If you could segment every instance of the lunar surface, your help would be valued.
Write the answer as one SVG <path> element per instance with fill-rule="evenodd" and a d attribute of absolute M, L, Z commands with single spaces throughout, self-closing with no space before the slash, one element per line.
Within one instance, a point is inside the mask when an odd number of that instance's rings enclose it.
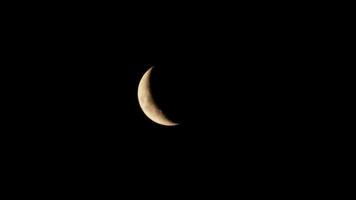
<path fill-rule="evenodd" d="M 153 67 L 151 67 L 143 76 L 140 81 L 138 88 L 138 100 L 141 108 L 146 116 L 150 119 L 156 123 L 167 126 L 174 126 L 179 124 L 168 119 L 166 116 L 157 105 L 152 95 L 151 90 L 150 82 L 151 74 Z"/>

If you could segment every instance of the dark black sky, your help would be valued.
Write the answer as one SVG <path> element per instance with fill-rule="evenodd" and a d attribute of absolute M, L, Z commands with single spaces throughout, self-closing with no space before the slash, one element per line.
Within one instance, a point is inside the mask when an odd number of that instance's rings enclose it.
<path fill-rule="evenodd" d="M 26 157 L 33 155 L 31 161 L 68 165 L 79 166 L 77 173 L 85 174 L 85 166 L 92 166 L 108 176 L 118 177 L 114 169 L 123 168 L 122 172 L 134 171 L 136 176 L 147 176 L 149 180 L 155 174 L 174 174 L 190 180 L 188 174 L 196 174 L 197 179 L 206 180 L 207 168 L 215 166 L 222 175 L 229 168 L 236 168 L 235 162 L 239 163 L 239 169 L 245 177 L 251 174 L 268 175 L 260 170 L 280 170 L 278 163 L 285 162 L 299 150 L 297 146 L 308 137 L 300 126 L 304 121 L 303 104 L 306 100 L 295 92 L 300 85 L 298 74 L 302 53 L 295 47 L 298 39 L 286 25 L 290 20 L 277 22 L 273 17 L 265 18 L 267 11 L 259 15 L 233 10 L 216 15 L 210 9 L 191 8 L 186 12 L 155 9 L 163 12 L 154 12 L 149 9 L 139 15 L 109 10 L 95 12 L 85 9 L 63 12 L 51 10 L 36 17 L 20 17 L 15 29 L 10 29 L 11 45 L 7 51 L 11 56 L 8 88 L 11 95 L 7 96 L 10 113 L 7 118 L 13 133 L 8 134 L 18 150 Z M 152 76 L 152 89 L 157 101 L 168 116 L 182 124 L 175 127 L 164 127 L 151 122 L 140 109 L 137 97 L 137 87 L 142 76 L 150 66 L 155 66 Z"/>

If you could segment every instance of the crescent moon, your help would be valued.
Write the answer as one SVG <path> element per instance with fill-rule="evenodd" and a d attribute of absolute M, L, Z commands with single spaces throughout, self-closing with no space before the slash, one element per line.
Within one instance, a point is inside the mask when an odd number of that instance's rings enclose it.
<path fill-rule="evenodd" d="M 152 96 L 150 82 L 151 73 L 153 68 L 152 66 L 143 76 L 140 81 L 138 88 L 138 100 L 141 108 L 145 115 L 150 119 L 156 123 L 167 126 L 174 126 L 179 124 L 168 119 L 166 116 L 157 105 Z"/>

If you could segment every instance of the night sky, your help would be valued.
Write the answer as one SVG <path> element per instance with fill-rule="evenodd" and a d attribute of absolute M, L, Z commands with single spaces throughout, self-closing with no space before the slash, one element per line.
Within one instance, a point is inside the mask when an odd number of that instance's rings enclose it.
<path fill-rule="evenodd" d="M 95 168 L 106 176 L 118 178 L 121 173 L 132 172 L 132 176 L 153 179 L 155 174 L 172 174 L 175 178 L 203 180 L 214 178 L 207 175 L 215 168 L 215 179 L 219 173 L 229 177 L 236 168 L 243 177 L 268 175 L 279 170 L 280 163 L 289 163 L 288 159 L 301 150 L 296 147 L 309 137 L 300 124 L 305 123 L 303 116 L 303 103 L 307 100 L 298 95 L 300 59 L 297 49 L 293 53 L 288 47 L 299 42 L 293 37 L 281 33 L 280 28 L 262 15 L 252 15 L 247 12 L 234 15 L 235 11 L 224 12 L 218 17 L 199 7 L 185 12 L 186 19 L 181 18 L 182 13 L 165 10 L 161 12 L 146 12 L 138 17 L 111 10 L 85 15 L 74 11 L 70 18 L 59 15 L 48 17 L 20 18 L 21 26 L 11 34 L 14 39 L 8 53 L 13 55 L 7 84 L 11 87 L 8 97 L 10 113 L 7 119 L 13 133 L 9 133 L 10 140 L 23 157 L 31 157 L 30 162 L 44 162 L 62 166 L 77 166 L 77 173 L 84 176 Z M 152 94 L 167 117 L 181 124 L 174 127 L 167 127 L 156 124 L 146 117 L 138 105 L 137 90 L 140 79 L 151 66 L 156 66 L 152 72 Z"/>

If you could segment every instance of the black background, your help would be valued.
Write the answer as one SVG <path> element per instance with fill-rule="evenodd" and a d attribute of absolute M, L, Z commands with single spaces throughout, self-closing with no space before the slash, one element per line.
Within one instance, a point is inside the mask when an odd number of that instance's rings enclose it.
<path fill-rule="evenodd" d="M 220 176 L 231 176 L 236 168 L 241 177 L 280 175 L 298 165 L 292 158 L 297 159 L 313 138 L 306 134 L 305 124 L 311 122 L 305 117 L 304 104 L 308 99 L 300 95 L 304 77 L 300 79 L 301 64 L 307 55 L 302 32 L 289 24 L 295 24 L 293 17 L 284 19 L 285 13 L 275 14 L 255 5 L 246 10 L 233 7 L 224 9 L 193 6 L 171 9 L 161 9 L 151 5 L 150 9 L 131 7 L 131 12 L 124 12 L 120 6 L 106 6 L 88 9 L 82 5 L 57 10 L 53 7 L 37 12 L 7 17 L 17 20 L 8 31 L 9 37 L 5 39 L 11 44 L 7 50 L 10 72 L 5 74 L 10 95 L 7 96 L 9 113 L 6 122 L 11 128 L 7 135 L 14 146 L 10 151 L 19 151 L 25 163 L 46 163 L 47 169 L 61 168 L 69 173 L 88 178 L 87 171 L 94 171 L 93 176 L 117 177 L 123 174 L 154 179 L 153 174 L 167 174 L 171 177 L 204 180 Z M 164 127 L 150 121 L 140 109 L 137 97 L 137 87 L 142 76 L 151 66 L 155 66 L 152 75 L 152 89 L 157 101 L 170 118 L 181 124 L 175 127 Z"/>

